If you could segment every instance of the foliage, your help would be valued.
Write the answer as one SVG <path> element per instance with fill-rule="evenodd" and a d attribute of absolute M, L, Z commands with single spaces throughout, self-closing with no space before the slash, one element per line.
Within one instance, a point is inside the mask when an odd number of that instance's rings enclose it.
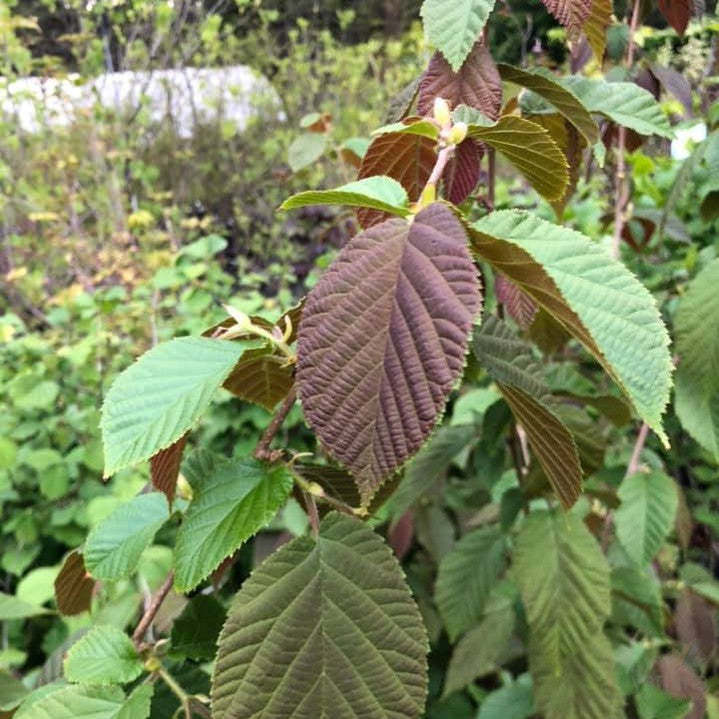
<path fill-rule="evenodd" d="M 310 77 L 318 102 L 283 103 L 295 131 L 266 118 L 217 147 L 252 147 L 259 168 L 287 156 L 289 185 L 264 177 L 252 195 L 268 205 L 266 237 L 292 254 L 294 209 L 320 219 L 323 205 L 355 208 L 324 216 L 349 235 L 342 248 L 286 282 L 272 284 L 268 269 L 238 250 L 232 231 L 201 219 L 173 235 L 182 183 L 154 203 L 146 176 L 142 211 L 116 195 L 124 224 L 104 238 L 131 237 L 141 258 L 104 274 L 93 258 L 92 223 L 62 236 L 72 181 L 49 200 L 60 253 L 79 246 L 90 263 L 48 266 L 51 303 L 41 303 L 41 266 L 30 255 L 42 238 L 22 229 L 21 192 L 11 196 L 7 312 L 0 320 L 3 391 L 11 411 L 0 420 L 0 500 L 3 511 L 1 709 L 19 719 L 90 715 L 104 718 L 281 716 L 513 718 L 703 716 L 716 710 L 716 611 L 719 593 L 711 556 L 717 524 L 715 415 L 717 218 L 713 211 L 716 109 L 710 111 L 706 79 L 689 88 L 690 100 L 707 112 L 708 136 L 681 166 L 666 156 L 681 113 L 668 86 L 644 87 L 641 71 L 654 61 L 653 30 L 629 25 L 633 9 L 601 2 L 545 2 L 572 50 L 572 70 L 495 66 L 485 39 L 500 21 L 492 3 L 424 0 L 422 29 L 436 52 L 379 129 L 385 97 L 364 72 L 375 41 L 346 50 L 301 22 L 286 33 L 286 54 L 267 53 L 279 93 Z M 253 32 L 241 41 L 210 14 L 203 20 L 205 52 L 225 39 L 234 59 L 279 33 L 276 12 L 252 12 Z M 418 56 L 418 33 L 385 44 L 384 81 L 399 91 Z M 346 55 L 353 60 L 346 107 L 328 112 L 329 76 L 308 72 Z M 660 2 L 655 10 L 678 32 L 716 33 L 716 27 Z M 129 63 L 147 56 L 146 29 L 123 55 Z M 204 182 L 227 170 L 208 165 L 187 183 Z M 119 7 L 114 32 L 135 22 L 127 8 Z M 249 171 L 226 185 L 230 194 L 258 176 Z M 160 141 L 155 168 L 169 178 Z M 36 166 L 22 192 L 40 188 Z M 671 405 L 672 363 L 678 363 L 676 392 Z M 159 18 L 137 2 L 142 22 Z M 391 73 L 393 51 L 408 64 Z"/>

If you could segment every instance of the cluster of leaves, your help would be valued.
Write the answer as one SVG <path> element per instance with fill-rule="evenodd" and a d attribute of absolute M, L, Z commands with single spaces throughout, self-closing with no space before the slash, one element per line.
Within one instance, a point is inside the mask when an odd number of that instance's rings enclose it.
<path fill-rule="evenodd" d="M 668 444 L 685 440 L 672 414 L 663 426 L 673 373 L 668 334 L 653 296 L 627 268 L 583 233 L 546 219 L 545 210 L 562 218 L 580 181 L 581 162 L 602 162 L 611 148 L 623 168 L 627 132 L 669 139 L 673 131 L 657 100 L 635 83 L 495 64 L 481 37 L 494 3 L 483 0 L 424 0 L 424 30 L 438 52 L 364 150 L 355 153 L 358 178 L 335 189 L 302 192 L 286 200 L 283 210 L 323 204 L 355 207 L 361 231 L 348 241 L 306 298 L 274 322 L 228 303 L 226 317 L 203 332 L 158 344 L 118 376 L 105 396 L 101 422 L 106 477 L 150 460 L 148 486 L 105 516 L 66 558 L 53 586 L 59 612 L 93 618 L 58 651 L 32 691 L 8 675 L 0 675 L 10 698 L 1 707 L 20 719 L 60 719 L 84 713 L 108 719 L 177 715 L 235 719 L 254 716 L 403 717 L 498 717 L 701 717 L 719 710 L 699 673 L 713 679 L 719 582 L 700 564 L 681 480 Z M 676 415 L 699 444 L 699 462 L 716 468 L 719 343 L 716 322 L 717 247 L 709 245 L 674 313 L 677 362 Z M 255 446 L 222 454 L 204 448 L 186 453 L 188 438 L 220 388 L 276 414 Z M 171 571 L 159 578 L 130 637 L 124 630 L 133 617 L 115 622 L 103 609 L 103 591 L 122 591 L 137 575 L 148 548 L 162 534 L 171 554 Z M 225 610 L 247 544 L 294 495 L 302 502 L 311 528 L 258 563 Z M 575 44 L 585 40 L 601 62 L 611 3 L 545 0 Z M 699 187 L 707 219 L 713 208 L 715 132 L 697 149 L 680 173 L 656 230 L 669 226 L 689 180 Z M 520 172 L 542 210 L 495 209 L 497 167 Z M 297 399 L 317 445 L 271 447 Z M 0 595 L 0 618 L 16 622 L 48 612 L 18 596 Z M 331 137 L 326 117 L 307 119 L 308 136 Z M 632 449 L 625 430 L 634 413 L 643 423 Z M 676 9 L 658 3 L 679 31 Z M 619 196 L 618 223 L 631 207 Z M 647 445 L 650 428 L 659 442 Z"/>

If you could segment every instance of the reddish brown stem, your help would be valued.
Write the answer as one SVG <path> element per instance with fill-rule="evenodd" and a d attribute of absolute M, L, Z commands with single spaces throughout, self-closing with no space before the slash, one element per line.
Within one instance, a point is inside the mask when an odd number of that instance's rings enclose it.
<path fill-rule="evenodd" d="M 174 577 L 174 572 L 170 572 L 160 588 L 150 603 L 133 633 L 132 638 L 137 646 L 142 643 L 146 634 L 173 585 Z"/>
<path fill-rule="evenodd" d="M 270 449 L 270 444 L 284 421 L 294 405 L 297 395 L 294 385 L 283 401 L 280 407 L 260 439 L 254 452 L 254 457 L 261 460 L 270 460 L 275 458 L 275 454 Z"/>

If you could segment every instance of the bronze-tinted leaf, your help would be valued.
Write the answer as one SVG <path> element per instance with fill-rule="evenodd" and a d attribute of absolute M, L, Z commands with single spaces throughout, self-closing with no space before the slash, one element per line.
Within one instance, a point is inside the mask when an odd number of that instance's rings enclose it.
<path fill-rule="evenodd" d="M 678 34 L 683 35 L 687 27 L 693 11 L 693 0 L 658 0 L 658 8 L 667 21 Z"/>
<path fill-rule="evenodd" d="M 288 394 L 294 382 L 293 367 L 287 363 L 287 358 L 276 353 L 273 348 L 269 347 L 246 351 L 222 386 L 239 398 L 258 405 L 270 411 Z"/>
<path fill-rule="evenodd" d="M 170 504 L 173 502 L 183 453 L 187 439 L 187 433 L 167 448 L 161 450 L 150 459 L 151 478 L 153 486 L 165 494 Z"/>
<path fill-rule="evenodd" d="M 526 329 L 532 322 L 537 312 L 537 306 L 529 296 L 525 293 L 515 284 L 499 272 L 495 278 L 495 291 L 497 300 L 503 304 L 508 314 L 521 328 Z"/>
<path fill-rule="evenodd" d="M 54 582 L 55 596 L 58 610 L 62 615 L 71 616 L 79 614 L 90 609 L 95 580 L 90 576 L 85 567 L 83 556 L 79 551 L 74 551 L 67 556 L 59 573 Z"/>
<path fill-rule="evenodd" d="M 715 621 L 715 610 L 706 600 L 694 593 L 685 589 L 679 599 L 675 610 L 674 621 L 677 634 L 687 656 L 691 659 L 703 661 L 708 661 L 715 652 L 717 639 Z"/>
<path fill-rule="evenodd" d="M 481 168 L 481 160 L 483 153 L 482 146 L 473 140 L 467 139 L 458 145 L 443 174 L 444 188 L 444 196 L 452 203 L 459 204 L 466 199 L 479 183 Z"/>
<path fill-rule="evenodd" d="M 676 697 L 690 699 L 693 703 L 692 710 L 686 715 L 685 719 L 704 719 L 706 708 L 706 691 L 703 680 L 687 665 L 679 654 L 669 654 L 661 657 L 657 664 L 663 690 Z"/>
<path fill-rule="evenodd" d="M 388 133 L 377 136 L 372 142 L 364 157 L 357 179 L 378 175 L 386 175 L 398 181 L 406 189 L 410 202 L 417 201 L 430 176 L 437 158 L 436 143 L 430 139 L 419 135 L 399 133 Z M 359 209 L 357 214 L 361 227 L 366 228 L 379 223 L 388 217 L 384 212 L 368 209 Z"/>
<path fill-rule="evenodd" d="M 567 30 L 570 38 L 576 37 L 581 30 L 584 23 L 589 16 L 592 6 L 592 0 L 541 0 L 547 8 Z"/>
<path fill-rule="evenodd" d="M 475 108 L 491 119 L 497 120 L 501 106 L 502 88 L 500 76 L 488 49 L 482 42 L 478 41 L 458 72 L 454 72 L 448 62 L 440 52 L 435 53 L 420 83 L 417 112 L 422 115 L 431 115 L 435 98 L 439 97 L 445 99 L 453 109 L 462 104 Z"/>
<path fill-rule="evenodd" d="M 358 485 L 364 504 L 369 502 L 379 486 L 422 446 L 434 427 L 452 387 L 464 368 L 469 331 L 482 302 L 477 272 L 468 251 L 465 231 L 449 208 L 437 202 L 421 211 L 410 225 L 403 219 L 390 219 L 350 240 L 309 296 L 299 331 L 297 378 L 299 394 L 307 420 L 329 453 L 349 468 Z"/>
<path fill-rule="evenodd" d="M 592 51 L 597 59 L 601 62 L 603 58 L 606 47 L 606 38 L 607 30 L 611 23 L 613 8 L 613 0 L 592 0 L 591 9 L 589 14 L 582 27 Z"/>

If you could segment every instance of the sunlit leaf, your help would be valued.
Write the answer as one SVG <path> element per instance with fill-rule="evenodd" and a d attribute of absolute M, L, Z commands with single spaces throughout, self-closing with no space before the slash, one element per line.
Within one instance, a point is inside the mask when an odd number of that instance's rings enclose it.
<path fill-rule="evenodd" d="M 65 677 L 72 682 L 80 682 L 84 684 L 125 684 L 137 678 L 143 670 L 143 662 L 130 638 L 119 628 L 112 626 L 95 626 L 68 651 L 64 664 Z"/>

